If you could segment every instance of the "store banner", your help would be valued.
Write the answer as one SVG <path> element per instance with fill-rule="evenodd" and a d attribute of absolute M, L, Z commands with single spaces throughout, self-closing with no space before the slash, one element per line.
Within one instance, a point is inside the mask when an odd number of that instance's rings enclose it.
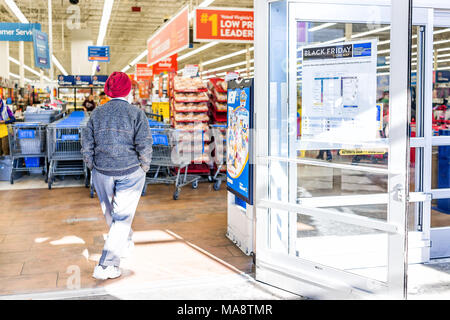
<path fill-rule="evenodd" d="M 108 78 L 108 76 L 106 75 L 96 75 L 92 76 L 92 85 L 97 86 L 104 86 Z"/>
<path fill-rule="evenodd" d="M 152 66 L 148 66 L 146 63 L 138 64 L 140 63 L 136 64 L 136 75 L 137 81 L 147 80 L 151 80 L 153 77 L 153 70 Z"/>
<path fill-rule="evenodd" d="M 178 63 L 177 59 L 179 55 L 175 54 L 174 55 L 168 58 L 162 60 L 152 66 L 153 72 L 154 75 L 160 74 L 164 72 L 177 72 L 178 68 Z"/>
<path fill-rule="evenodd" d="M 201 42 L 215 41 L 228 42 L 233 42 L 244 43 L 253 42 L 254 38 L 254 11 L 250 9 L 209 8 L 197 8 L 195 11 L 194 36 L 194 42 Z"/>
<path fill-rule="evenodd" d="M 75 78 L 75 85 L 78 86 L 84 86 L 91 85 L 92 83 L 92 78 L 91 76 L 83 75 L 76 75 Z"/>
<path fill-rule="evenodd" d="M 96 75 L 92 76 L 86 75 L 76 75 L 78 76 L 70 75 L 66 76 L 62 75 L 58 75 L 58 85 L 61 86 L 87 86 L 91 85 L 98 86 L 104 86 L 105 83 L 108 78 L 108 75 Z"/>
<path fill-rule="evenodd" d="M 49 48 L 48 35 L 40 30 L 35 29 L 33 32 L 33 43 L 34 49 L 35 67 L 45 69 L 50 69 L 50 57 Z"/>
<path fill-rule="evenodd" d="M 227 155 L 227 189 L 242 200 L 252 205 L 253 203 L 253 164 L 251 152 L 252 149 L 251 132 L 253 128 L 253 79 L 247 79 L 241 82 L 232 81 L 228 83 L 227 132 L 227 143 L 226 147 Z"/>
<path fill-rule="evenodd" d="M 58 78 L 58 85 L 61 86 L 74 86 L 75 84 L 75 77 L 72 75 L 65 76 L 63 75 L 59 75 Z"/>
<path fill-rule="evenodd" d="M 88 61 L 110 62 L 110 47 L 108 46 L 88 46 Z"/>
<path fill-rule="evenodd" d="M 158 30 L 153 36 L 148 39 L 147 44 L 148 48 L 147 61 L 147 65 L 153 65 L 161 60 L 171 56 L 180 51 L 189 47 L 189 7 L 187 6 L 179 12 L 175 17 L 171 19 Z M 158 73 L 154 71 L 154 75 Z"/>
<path fill-rule="evenodd" d="M 26 24 L 24 23 L 0 23 L 0 41 L 24 41 L 29 42 L 33 41 L 33 30 L 41 31 L 41 24 L 37 23 Z"/>

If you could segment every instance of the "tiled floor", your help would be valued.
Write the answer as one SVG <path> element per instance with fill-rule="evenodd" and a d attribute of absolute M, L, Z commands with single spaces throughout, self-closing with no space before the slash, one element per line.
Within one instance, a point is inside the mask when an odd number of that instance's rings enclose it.
<path fill-rule="evenodd" d="M 132 256 L 122 262 L 123 276 L 118 279 L 103 282 L 94 280 L 91 275 L 100 255 L 108 229 L 103 219 L 97 198 L 90 199 L 88 189 L 81 187 L 63 188 L 50 190 L 44 189 L 13 190 L 0 192 L 0 201 L 3 207 L 0 214 L 0 295 L 55 290 L 97 288 L 121 286 L 125 283 L 130 286 L 159 281 L 178 281 L 206 277 L 219 277 L 253 272 L 252 258 L 244 255 L 226 236 L 226 190 L 215 192 L 210 184 L 200 184 L 199 189 L 184 188 L 178 201 L 171 200 L 173 187 L 164 185 L 150 186 L 146 196 L 141 199 L 133 225 L 136 247 Z"/>

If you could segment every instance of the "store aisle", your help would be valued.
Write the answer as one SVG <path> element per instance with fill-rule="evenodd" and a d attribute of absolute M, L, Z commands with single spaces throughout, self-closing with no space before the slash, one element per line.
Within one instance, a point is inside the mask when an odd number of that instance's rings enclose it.
<path fill-rule="evenodd" d="M 235 276 L 243 273 L 252 275 L 253 268 L 252 258 L 246 256 L 225 237 L 227 221 L 226 212 L 226 192 L 224 188 L 218 192 L 213 191 L 211 184 L 200 184 L 199 190 L 184 188 L 178 201 L 172 200 L 172 187 L 164 185 L 150 186 L 146 196 L 142 198 L 133 225 L 136 247 L 133 255 L 122 262 L 123 276 L 118 279 L 102 282 L 91 278 L 92 271 L 98 260 L 104 243 L 103 239 L 108 230 L 104 221 L 97 198 L 91 199 L 87 188 L 65 188 L 50 190 L 44 189 L 1 191 L 0 200 L 3 206 L 0 216 L 0 295 L 27 293 L 31 292 L 96 288 L 103 288 L 107 290 L 163 282 L 191 281 L 198 279 Z"/>

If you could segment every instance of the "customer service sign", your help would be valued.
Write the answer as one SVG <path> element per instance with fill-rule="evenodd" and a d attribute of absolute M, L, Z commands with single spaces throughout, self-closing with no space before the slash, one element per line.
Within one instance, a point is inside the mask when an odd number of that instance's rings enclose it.
<path fill-rule="evenodd" d="M 25 41 L 29 42 L 33 41 L 33 29 L 40 31 L 42 26 L 38 23 L 33 23 L 29 24 L 25 23 L 0 23 L 0 41 Z"/>
<path fill-rule="evenodd" d="M 197 8 L 195 11 L 194 36 L 194 41 L 201 41 L 205 42 L 210 41 L 231 42 L 244 43 L 253 42 L 254 38 L 254 14 L 253 10 L 249 9 L 211 8 Z"/>

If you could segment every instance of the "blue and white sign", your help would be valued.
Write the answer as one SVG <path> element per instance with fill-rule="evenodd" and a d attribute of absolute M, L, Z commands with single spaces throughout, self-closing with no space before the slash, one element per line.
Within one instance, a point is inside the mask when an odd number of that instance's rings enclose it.
<path fill-rule="evenodd" d="M 110 60 L 110 47 L 108 46 L 88 46 L 88 60 L 90 61 L 109 62 Z"/>
<path fill-rule="evenodd" d="M 29 42 L 33 41 L 33 29 L 40 31 L 41 29 L 41 24 L 37 23 L 28 24 L 20 23 L 0 23 L 0 41 L 25 41 Z"/>
<path fill-rule="evenodd" d="M 87 86 L 92 84 L 92 77 L 87 75 L 76 75 L 75 78 L 75 85 L 78 86 Z"/>
<path fill-rule="evenodd" d="M 108 77 L 107 75 L 95 75 L 93 76 L 92 77 L 92 85 L 97 86 L 104 86 Z"/>
<path fill-rule="evenodd" d="M 58 85 L 61 86 L 71 86 L 75 85 L 75 77 L 72 75 L 65 76 L 63 75 L 59 75 L 58 78 Z"/>
<path fill-rule="evenodd" d="M 48 35 L 45 33 L 38 30 L 33 30 L 34 58 L 35 56 L 35 66 L 38 68 L 50 69 L 50 57 L 49 50 Z"/>
<path fill-rule="evenodd" d="M 241 199 L 253 205 L 253 166 L 250 162 L 251 158 L 250 149 L 251 151 L 251 130 L 253 127 L 253 100 L 252 96 L 253 84 L 253 80 L 249 79 L 239 85 L 235 82 L 230 82 L 228 89 L 227 133 L 227 189 Z"/>

